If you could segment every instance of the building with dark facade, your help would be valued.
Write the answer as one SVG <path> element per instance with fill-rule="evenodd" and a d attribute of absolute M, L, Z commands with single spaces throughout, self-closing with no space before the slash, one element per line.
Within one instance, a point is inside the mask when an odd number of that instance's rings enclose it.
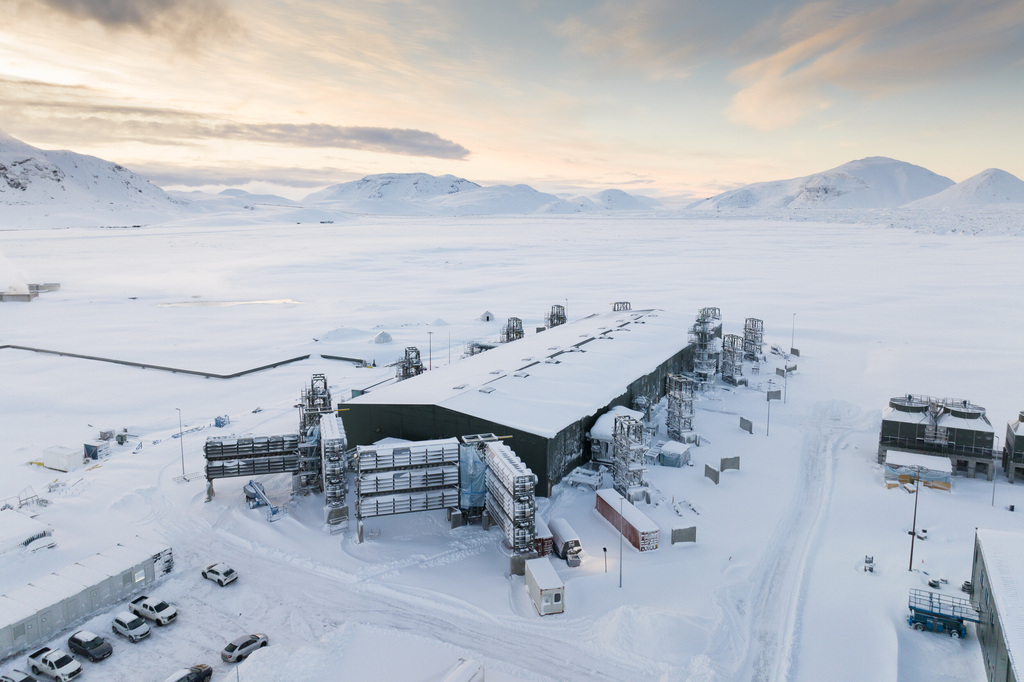
<path fill-rule="evenodd" d="M 879 439 L 878 462 L 884 465 L 887 451 L 893 449 L 906 452 L 947 457 L 950 461 L 954 474 L 962 474 L 972 478 L 981 474 L 992 480 L 995 472 L 994 429 L 985 414 L 985 409 L 966 400 L 942 399 L 909 394 L 890 399 L 889 405 L 883 412 Z"/>
<path fill-rule="evenodd" d="M 1024 573 L 1020 570 L 1024 563 L 1024 533 L 985 529 L 977 529 L 971 582 L 973 588 L 972 601 L 981 613 L 977 631 L 989 682 L 1018 682 L 1024 661 L 1024 602 L 1020 599 L 1024 591 Z"/>
<path fill-rule="evenodd" d="M 1009 482 L 1013 483 L 1018 475 L 1024 475 L 1024 411 L 1020 411 L 1017 419 L 1008 422 L 1004 444 L 1002 465 Z"/>
<path fill-rule="evenodd" d="M 538 477 L 537 494 L 547 494 L 551 486 L 586 459 L 585 436 L 597 418 L 614 405 L 630 406 L 639 395 L 658 400 L 665 394 L 666 375 L 689 370 L 693 351 L 686 341 L 691 320 L 659 310 L 626 310 L 594 315 L 541 331 L 401 382 L 381 386 L 343 403 L 342 417 L 350 445 L 368 445 L 387 437 L 423 440 L 485 433 L 512 437 L 505 442 Z"/>

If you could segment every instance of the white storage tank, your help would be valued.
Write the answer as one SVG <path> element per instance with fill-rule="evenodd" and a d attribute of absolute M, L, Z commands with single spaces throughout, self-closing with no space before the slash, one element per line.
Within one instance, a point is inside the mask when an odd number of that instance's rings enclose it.
<path fill-rule="evenodd" d="M 564 612 L 564 585 L 548 558 L 538 558 L 525 561 L 525 581 L 535 606 L 541 616 L 560 613 Z"/>

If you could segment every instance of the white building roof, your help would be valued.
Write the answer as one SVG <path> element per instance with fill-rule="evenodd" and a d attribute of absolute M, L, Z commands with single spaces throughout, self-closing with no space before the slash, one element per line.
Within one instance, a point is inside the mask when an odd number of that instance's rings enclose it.
<path fill-rule="evenodd" d="M 920 467 L 926 470 L 952 474 L 952 465 L 950 459 L 944 455 L 928 455 L 912 453 L 899 450 L 887 450 L 886 455 L 886 465 L 893 467 Z"/>
<path fill-rule="evenodd" d="M 920 424 L 930 422 L 926 412 L 907 412 L 888 406 L 883 410 L 882 419 L 886 421 L 893 421 L 914 424 Z"/>
<path fill-rule="evenodd" d="M 1024 562 L 1024 533 L 987 529 L 976 529 L 977 539 L 989 577 L 991 587 L 990 591 L 995 602 L 1001 624 L 1009 661 L 1014 673 L 1014 678 L 1020 680 L 1024 671 L 1019 664 L 1024 663 L 1024 573 L 1020 570 Z"/>
<path fill-rule="evenodd" d="M 688 444 L 681 443 L 673 440 L 668 440 L 662 446 L 661 451 L 662 453 L 677 454 L 683 455 L 690 450 L 691 446 Z"/>
<path fill-rule="evenodd" d="M 560 589 L 564 586 L 562 581 L 558 576 L 548 557 L 535 558 L 525 561 L 527 569 L 533 576 L 540 590 Z"/>
<path fill-rule="evenodd" d="M 370 391 L 349 401 L 354 404 L 434 405 L 550 438 L 571 423 L 595 413 L 627 390 L 628 385 L 686 347 L 692 316 L 685 317 L 658 310 L 635 310 L 597 314 L 507 343 L 454 364 Z"/>
<path fill-rule="evenodd" d="M 588 435 L 592 439 L 611 443 L 614 439 L 614 424 L 616 416 L 629 416 L 639 421 L 643 419 L 643 413 L 621 406 L 613 406 L 610 410 L 596 420 Z"/>

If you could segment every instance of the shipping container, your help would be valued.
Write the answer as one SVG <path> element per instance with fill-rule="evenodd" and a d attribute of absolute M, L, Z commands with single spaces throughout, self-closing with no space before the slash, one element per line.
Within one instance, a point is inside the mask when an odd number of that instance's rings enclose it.
<path fill-rule="evenodd" d="M 649 551 L 658 548 L 659 530 L 657 525 L 631 503 L 627 501 L 614 489 L 603 489 L 596 492 L 596 508 L 603 517 L 607 520 L 636 548 L 640 551 Z"/>
<path fill-rule="evenodd" d="M 560 613 L 564 612 L 564 585 L 547 557 L 527 560 L 525 564 L 525 582 L 528 588 L 532 600 L 540 616 Z"/>
<path fill-rule="evenodd" d="M 552 554 L 553 550 L 553 537 L 546 523 L 540 515 L 535 515 L 535 550 L 541 558 Z"/>

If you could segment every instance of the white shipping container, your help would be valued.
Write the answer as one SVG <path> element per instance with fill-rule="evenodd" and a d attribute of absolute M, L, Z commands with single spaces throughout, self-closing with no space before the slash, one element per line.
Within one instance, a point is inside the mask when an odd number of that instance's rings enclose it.
<path fill-rule="evenodd" d="M 82 449 L 78 449 L 59 446 L 53 446 L 43 450 L 36 462 L 47 468 L 63 472 L 70 472 L 82 467 L 84 464 L 84 457 Z"/>
<path fill-rule="evenodd" d="M 525 561 L 525 581 L 535 606 L 541 616 L 560 613 L 564 613 L 564 585 L 548 558 L 538 558 Z"/>

